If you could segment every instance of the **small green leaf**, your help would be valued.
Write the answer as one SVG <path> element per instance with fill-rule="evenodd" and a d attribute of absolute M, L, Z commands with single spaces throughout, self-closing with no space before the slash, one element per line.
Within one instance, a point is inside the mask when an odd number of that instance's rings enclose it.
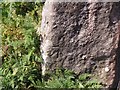
<path fill-rule="evenodd" d="M 14 68 L 13 70 L 13 74 L 11 75 L 16 75 L 17 71 L 18 73 L 18 68 Z"/>

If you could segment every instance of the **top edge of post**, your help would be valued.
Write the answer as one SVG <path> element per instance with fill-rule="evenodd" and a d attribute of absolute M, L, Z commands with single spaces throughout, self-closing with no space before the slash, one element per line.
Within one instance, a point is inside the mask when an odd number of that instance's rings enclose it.
<path fill-rule="evenodd" d="M 120 0 L 50 0 L 47 2 L 119 2 Z M 45 2 L 47 0 L 0 0 L 0 2 Z"/>

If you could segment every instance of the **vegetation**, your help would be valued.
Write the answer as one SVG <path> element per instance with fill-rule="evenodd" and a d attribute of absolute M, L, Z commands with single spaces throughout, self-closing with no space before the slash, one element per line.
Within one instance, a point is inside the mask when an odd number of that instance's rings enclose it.
<path fill-rule="evenodd" d="M 41 75 L 39 67 L 38 62 L 41 62 L 40 54 L 39 50 L 40 40 L 39 42 L 39 37 L 36 33 L 36 27 L 39 22 L 37 22 L 41 20 L 41 17 L 39 17 L 41 13 L 42 8 L 42 4 L 40 3 L 36 3 L 32 2 L 32 3 L 25 2 L 21 3 L 20 2 L 16 3 L 3 3 L 1 4 L 2 8 L 2 25 L 1 23 L 2 29 L 2 35 L 1 33 L 2 41 L 2 47 L 3 51 L 2 58 L 3 64 L 1 70 L 3 79 L 2 80 L 2 84 L 5 89 L 15 88 L 19 88 L 21 87 L 28 88 L 33 86 L 31 85 L 35 82 L 34 81 L 42 79 L 41 78 L 40 74 Z"/>
<path fill-rule="evenodd" d="M 97 88 L 101 87 L 100 83 L 98 81 L 90 79 L 91 75 L 89 74 L 85 74 L 78 76 L 76 75 L 72 72 L 68 70 L 58 69 L 55 73 L 51 73 L 44 76 L 41 75 L 40 63 L 42 62 L 40 55 L 40 49 L 39 47 L 40 43 L 39 39 L 39 35 L 36 34 L 37 24 L 38 26 L 41 20 L 41 13 L 43 4 L 39 2 L 19 2 L 9 3 L 5 2 L 7 3 L 1 3 L 2 11 L 2 22 L 0 23 L 1 29 L 0 33 L 1 32 L 0 36 L 2 39 L 2 54 L 1 58 L 3 63 L 1 68 L 0 69 L 0 81 L 2 81 L 2 86 L 0 86 L 2 90 L 12 90 L 15 88 L 19 89 L 23 88 L 28 89 L 32 89 L 49 88 Z"/>

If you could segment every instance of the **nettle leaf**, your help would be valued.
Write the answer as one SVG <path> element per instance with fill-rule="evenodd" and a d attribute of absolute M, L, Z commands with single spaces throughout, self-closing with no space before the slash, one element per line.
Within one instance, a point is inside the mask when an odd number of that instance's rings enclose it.
<path fill-rule="evenodd" d="M 30 58 L 32 55 L 35 49 L 34 46 L 29 53 L 27 57 L 28 59 L 29 61 L 30 59 Z"/>
<path fill-rule="evenodd" d="M 21 81 L 23 81 L 24 80 L 24 76 L 22 74 L 19 79 Z"/>
<path fill-rule="evenodd" d="M 17 41 L 13 41 L 9 44 L 14 47 L 15 50 L 23 44 L 23 40 L 19 40 Z"/>
<path fill-rule="evenodd" d="M 96 85 L 100 85 L 100 84 L 97 79 L 92 79 L 94 80 L 90 80 L 85 83 L 85 87 L 95 87 Z"/>
<path fill-rule="evenodd" d="M 79 77 L 79 79 L 80 81 L 87 80 L 87 78 L 91 77 L 91 74 L 85 73 L 86 74 L 81 74 Z"/>
<path fill-rule="evenodd" d="M 86 88 L 84 86 L 80 81 L 78 84 L 78 88 Z"/>

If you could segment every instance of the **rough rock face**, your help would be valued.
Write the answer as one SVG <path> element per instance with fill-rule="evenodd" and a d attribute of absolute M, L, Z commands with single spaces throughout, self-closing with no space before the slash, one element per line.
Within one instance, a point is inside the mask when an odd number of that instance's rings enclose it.
<path fill-rule="evenodd" d="M 41 49 L 43 60 L 44 62 L 42 67 L 43 69 L 43 73 L 46 71 L 50 70 L 50 71 L 60 67 L 66 68 L 74 71 L 77 73 L 81 73 L 85 72 L 89 73 L 93 73 L 102 83 L 106 85 L 106 87 L 113 86 L 111 87 L 116 87 L 119 80 L 120 74 L 119 72 L 120 68 L 120 43 L 119 39 L 120 29 L 120 2 L 114 3 L 97 3 L 77 2 L 78 3 L 72 2 L 49 2 L 49 0 L 47 0 L 43 9 L 42 18 L 42 22 L 40 30 L 41 34 Z"/>

